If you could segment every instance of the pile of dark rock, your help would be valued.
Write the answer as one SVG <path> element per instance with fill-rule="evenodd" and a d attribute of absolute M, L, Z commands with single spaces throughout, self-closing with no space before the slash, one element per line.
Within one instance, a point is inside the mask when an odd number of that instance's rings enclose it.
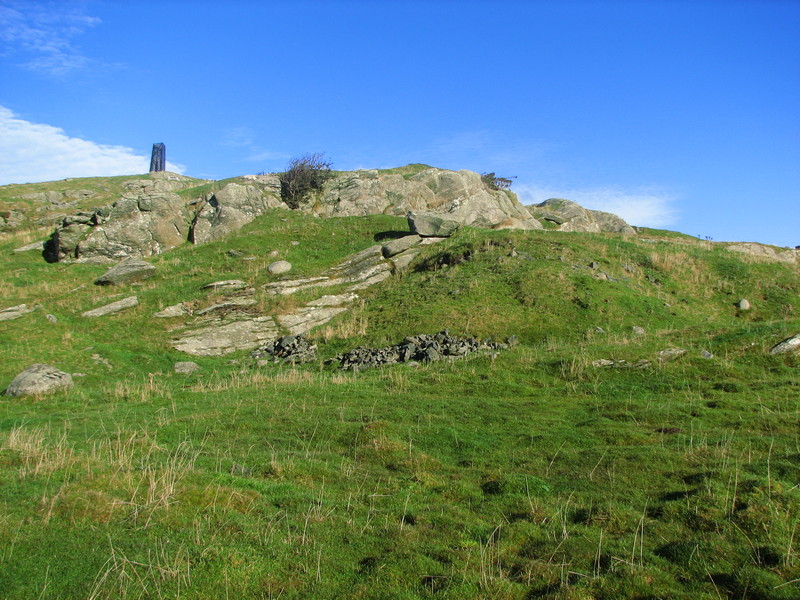
<path fill-rule="evenodd" d="M 317 347 L 316 345 L 311 343 L 302 335 L 285 335 L 272 342 L 268 342 L 251 352 L 251 357 L 258 360 L 272 360 L 272 362 L 297 363 L 309 362 L 315 360 Z"/>
<path fill-rule="evenodd" d="M 337 364 L 344 370 L 358 370 L 362 368 L 412 362 L 429 362 L 449 357 L 462 358 L 477 352 L 497 352 L 506 349 L 516 341 L 512 338 L 505 343 L 482 340 L 472 337 L 461 337 L 450 334 L 446 329 L 434 335 L 425 334 L 407 337 L 399 344 L 382 348 L 367 348 L 361 347 L 339 355 L 327 362 Z"/>

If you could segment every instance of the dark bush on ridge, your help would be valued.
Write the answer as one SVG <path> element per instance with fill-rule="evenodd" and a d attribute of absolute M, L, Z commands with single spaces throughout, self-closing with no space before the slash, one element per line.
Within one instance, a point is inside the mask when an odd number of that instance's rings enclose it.
<path fill-rule="evenodd" d="M 324 153 L 305 154 L 290 161 L 285 172 L 279 174 L 282 198 L 290 208 L 296 209 L 311 192 L 320 190 L 326 181 L 333 176 L 331 169 L 332 162 L 324 159 Z"/>

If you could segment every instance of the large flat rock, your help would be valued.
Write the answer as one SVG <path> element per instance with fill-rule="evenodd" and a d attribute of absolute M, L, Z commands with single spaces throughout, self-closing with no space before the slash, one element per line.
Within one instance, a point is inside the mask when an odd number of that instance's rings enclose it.
<path fill-rule="evenodd" d="M 136 258 L 130 258 L 120 262 L 106 272 L 94 282 L 97 285 L 120 285 L 127 284 L 143 280 L 151 277 L 156 273 L 156 268 L 146 261 Z"/>
<path fill-rule="evenodd" d="M 210 322 L 200 327 L 185 332 L 172 342 L 173 347 L 179 351 L 198 356 L 218 356 L 241 350 L 252 350 L 265 343 L 278 337 L 279 331 L 273 319 L 268 316 L 258 317 L 225 323 L 221 322 Z"/>
<path fill-rule="evenodd" d="M 121 311 L 138 305 L 138 299 L 136 296 L 132 296 L 82 313 L 82 317 L 89 318 L 94 318 L 116 313 Z"/>
<path fill-rule="evenodd" d="M 30 307 L 26 304 L 21 304 L 19 305 L 0 310 L 0 321 L 14 320 L 24 315 L 34 311 L 37 307 Z"/>

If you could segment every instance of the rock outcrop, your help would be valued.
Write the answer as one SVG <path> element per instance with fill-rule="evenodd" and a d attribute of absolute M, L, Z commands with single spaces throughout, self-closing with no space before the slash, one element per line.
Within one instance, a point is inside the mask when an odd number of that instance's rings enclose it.
<path fill-rule="evenodd" d="M 198 181 L 171 173 L 153 175 L 148 179 L 132 180 L 124 184 L 125 194 L 111 205 L 65 217 L 45 245 L 44 256 L 49 262 L 66 261 L 108 263 L 131 257 L 144 257 L 161 253 L 189 241 L 200 244 L 212 241 L 238 229 L 269 209 L 285 206 L 279 198 L 280 189 L 278 177 L 274 175 L 242 179 L 242 183 L 230 182 L 217 191 L 192 198 L 179 195 L 177 191 L 196 185 Z"/>
<path fill-rule="evenodd" d="M 202 244 L 217 239 L 237 230 L 272 208 L 286 207 L 280 198 L 280 181 L 276 175 L 262 176 L 248 184 L 229 183 L 220 190 L 205 198 L 191 226 L 190 241 L 196 244 Z"/>
<path fill-rule="evenodd" d="M 753 242 L 739 242 L 737 243 L 725 244 L 725 248 L 729 251 L 747 255 L 759 260 L 767 262 L 781 262 L 791 264 L 797 263 L 800 255 L 796 249 L 784 248 L 777 249 L 770 246 Z"/>
<path fill-rule="evenodd" d="M 614 214 L 587 209 L 572 201 L 563 199 L 549 199 L 539 204 L 533 205 L 527 207 L 531 215 L 540 221 L 547 221 L 552 228 L 562 231 L 581 232 L 603 232 L 629 234 L 636 234 L 635 229 L 629 225 L 621 218 Z"/>
<path fill-rule="evenodd" d="M 64 218 L 45 245 L 45 258 L 51 262 L 70 260 L 85 262 L 110 263 L 126 258 L 148 256 L 161 253 L 185 242 L 188 237 L 194 213 L 184 198 L 174 192 L 192 185 L 196 185 L 196 181 L 173 173 L 161 173 L 146 179 L 128 181 L 122 186 L 126 190 L 123 196 L 111 205 L 98 208 L 91 212 L 81 212 Z"/>
<path fill-rule="evenodd" d="M 409 212 L 420 212 L 436 214 L 466 225 L 490 228 L 508 227 L 527 229 L 542 229 L 541 225 L 519 202 L 513 193 L 500 190 L 490 190 L 482 180 L 478 173 L 464 170 L 458 172 L 433 168 L 429 168 L 409 176 L 393 173 L 382 173 L 376 170 L 356 171 L 337 176 L 326 183 L 322 194 L 318 200 L 302 208 L 320 216 L 358 216 L 370 214 L 386 214 L 405 215 Z"/>
<path fill-rule="evenodd" d="M 98 215 L 96 223 L 74 247 L 74 258 L 84 261 L 106 262 L 115 261 L 126 258 L 156 255 L 180 245 L 187 239 L 191 220 L 191 213 L 184 199 L 176 193 L 154 193 L 123 197 L 110 207 L 107 217 Z M 60 244 L 59 251 L 69 253 L 70 249 Z"/>

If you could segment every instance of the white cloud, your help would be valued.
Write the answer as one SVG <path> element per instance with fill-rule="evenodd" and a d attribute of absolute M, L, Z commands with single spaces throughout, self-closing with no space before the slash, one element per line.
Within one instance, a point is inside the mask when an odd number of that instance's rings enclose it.
<path fill-rule="evenodd" d="M 0 47 L 4 56 L 19 55 L 22 60 L 21 66 L 50 75 L 64 75 L 86 66 L 91 61 L 74 45 L 73 40 L 87 29 L 100 23 L 100 19 L 88 15 L 83 12 L 83 3 L 34 2 L 18 1 L 5 1 L 0 8 Z"/>
<path fill-rule="evenodd" d="M 615 187 L 580 188 L 528 185 L 523 184 L 512 187 L 524 205 L 540 203 L 550 198 L 562 198 L 576 202 L 585 208 L 613 213 L 619 216 L 632 225 L 660 228 L 672 225 L 677 222 L 677 210 L 674 205 L 677 199 L 674 195 L 657 189 L 627 189 Z"/>
<path fill-rule="evenodd" d="M 91 141 L 68 136 L 62 129 L 48 125 L 32 123 L 21 119 L 10 110 L 0 105 L 0 184 L 49 181 L 71 177 L 110 176 L 143 173 L 149 171 L 149 157 L 136 154 L 131 148 L 98 144 Z M 182 172 L 185 167 L 168 162 L 166 167 L 171 171 Z"/>

